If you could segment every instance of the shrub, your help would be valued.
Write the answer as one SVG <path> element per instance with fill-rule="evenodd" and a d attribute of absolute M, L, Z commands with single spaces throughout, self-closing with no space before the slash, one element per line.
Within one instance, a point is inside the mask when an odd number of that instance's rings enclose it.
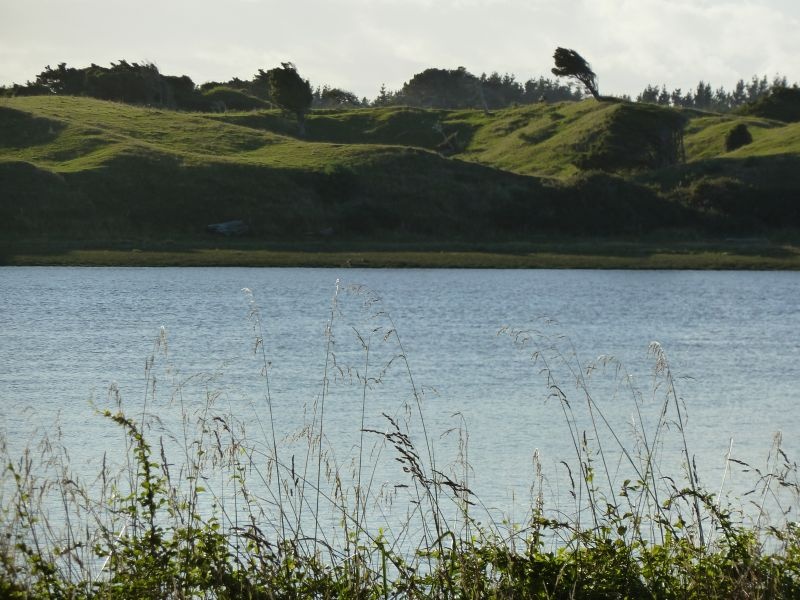
<path fill-rule="evenodd" d="M 749 144 L 752 143 L 753 139 L 746 124 L 742 123 L 739 123 L 732 128 L 728 133 L 725 140 L 725 147 L 727 152 L 730 152 Z"/>
<path fill-rule="evenodd" d="M 244 92 L 224 86 L 219 86 L 203 92 L 202 95 L 209 108 L 224 112 L 226 110 L 254 110 L 268 108 L 272 107 L 269 103 L 247 94 Z"/>

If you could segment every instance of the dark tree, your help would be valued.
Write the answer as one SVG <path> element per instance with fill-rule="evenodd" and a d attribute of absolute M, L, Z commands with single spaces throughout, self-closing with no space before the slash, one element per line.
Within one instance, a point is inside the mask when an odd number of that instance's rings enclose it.
<path fill-rule="evenodd" d="M 523 103 L 527 103 L 573 101 L 578 101 L 582 99 L 582 94 L 580 90 L 572 87 L 572 81 L 565 85 L 560 84 L 558 80 L 541 77 L 537 79 L 529 79 L 524 85 Z"/>
<path fill-rule="evenodd" d="M 298 132 L 301 136 L 305 134 L 305 116 L 312 106 L 313 94 L 309 81 L 301 78 L 293 63 L 286 62 L 279 68 L 270 69 L 267 74 L 272 101 L 282 108 L 295 114 L 298 122 Z"/>
<path fill-rule="evenodd" d="M 253 77 L 252 81 L 249 85 L 249 92 L 253 95 L 263 100 L 269 100 L 271 93 L 268 74 L 263 69 L 259 69 L 257 74 Z"/>
<path fill-rule="evenodd" d="M 667 106 L 670 104 L 670 94 L 663 84 L 660 92 L 657 99 L 657 103 L 660 105 Z"/>
<path fill-rule="evenodd" d="M 400 100 L 408 105 L 429 108 L 472 108 L 481 105 L 481 81 L 462 66 L 452 70 L 448 69 L 430 68 L 414 75 L 402 88 Z"/>
<path fill-rule="evenodd" d="M 85 71 L 69 67 L 63 62 L 58 65 L 57 69 L 53 69 L 48 65 L 36 78 L 36 85 L 47 89 L 50 93 L 62 95 L 81 95 L 85 92 L 86 80 L 86 76 Z"/>
<path fill-rule="evenodd" d="M 167 91 L 165 82 L 155 65 L 151 63 L 129 63 L 123 59 L 116 63 L 112 62 L 110 68 L 103 67 L 93 64 L 85 70 L 86 94 L 96 98 L 136 104 L 161 105 L 167 105 Z"/>
<path fill-rule="evenodd" d="M 710 83 L 706 83 L 701 80 L 698 84 L 694 96 L 694 107 L 700 109 L 709 110 L 712 108 L 713 94 Z"/>
<path fill-rule="evenodd" d="M 313 95 L 313 106 L 321 108 L 348 108 L 361 107 L 362 103 L 356 95 L 349 91 L 325 85 L 321 88 L 317 88 Z"/>
<path fill-rule="evenodd" d="M 637 102 L 654 104 L 658 103 L 659 93 L 659 87 L 648 84 L 644 90 L 637 96 L 636 100 Z"/>
<path fill-rule="evenodd" d="M 751 80 L 750 84 L 746 86 L 748 97 L 748 102 L 753 102 L 766 95 L 769 90 L 769 85 L 765 74 L 761 79 L 754 75 Z"/>
<path fill-rule="evenodd" d="M 507 73 L 501 76 L 498 72 L 494 72 L 487 77 L 484 73 L 480 79 L 480 87 L 482 98 L 482 103 L 486 108 L 493 109 L 506 107 L 515 103 L 519 103 L 523 102 L 525 91 L 523 84 L 517 82 L 514 75 Z"/>
<path fill-rule="evenodd" d="M 552 69 L 552 73 L 557 76 L 566 77 L 573 77 L 583 84 L 596 100 L 601 100 L 598 90 L 597 78 L 588 62 L 579 54 L 575 50 L 558 47 L 553 56 L 556 66 Z"/>
<path fill-rule="evenodd" d="M 188 108 L 192 107 L 196 104 L 198 95 L 196 86 L 191 78 L 185 74 L 181 76 L 161 76 L 167 91 L 165 102 L 167 106 L 175 108 L 177 107 Z"/>
<path fill-rule="evenodd" d="M 416 74 L 398 91 L 389 91 L 383 84 L 379 96 L 372 102 L 373 106 L 404 105 L 419 107 L 452 109 L 467 108 L 481 108 L 485 110 L 507 107 L 515 103 L 526 104 L 545 102 L 578 101 L 583 97 L 581 91 L 571 83 L 562 84 L 556 79 L 549 79 L 542 77 L 531 79 L 524 83 L 518 82 L 513 74 L 507 73 L 503 75 L 494 72 L 477 77 L 462 67 L 455 69 L 430 68 Z"/>
<path fill-rule="evenodd" d="M 738 112 L 763 118 L 767 118 L 782 121 L 787 123 L 794 122 L 800 122 L 800 88 L 796 87 L 779 87 L 773 89 L 754 103 L 750 103 L 740 108 Z"/>
<path fill-rule="evenodd" d="M 743 105 L 747 100 L 747 95 L 745 82 L 741 78 L 735 86 L 734 90 L 731 94 L 731 103 L 733 107 L 737 107 Z"/>

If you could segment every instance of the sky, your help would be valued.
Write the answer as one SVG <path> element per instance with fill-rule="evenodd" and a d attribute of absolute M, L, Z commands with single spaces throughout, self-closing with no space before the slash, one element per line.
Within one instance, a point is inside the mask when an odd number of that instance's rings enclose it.
<path fill-rule="evenodd" d="M 237 77 L 248 80 L 261 68 L 266 70 L 290 60 L 314 87 L 325 84 L 350 90 L 360 97 L 376 98 L 382 84 L 394 91 L 415 74 L 429 67 L 452 68 L 463 66 L 476 75 L 486 72 L 514 73 L 519 81 L 550 74 L 553 51 L 559 46 L 575 49 L 591 63 L 604 94 L 637 94 L 648 84 L 665 84 L 669 88 L 692 89 L 702 80 L 730 90 L 740 78 L 748 80 L 754 75 L 784 75 L 792 82 L 800 81 L 800 2 L 793 0 L 214 0 L 0 0 L 0 85 L 30 81 L 47 66 L 65 62 L 70 66 L 107 65 L 112 61 L 151 62 L 167 75 L 189 75 L 197 84 Z"/>

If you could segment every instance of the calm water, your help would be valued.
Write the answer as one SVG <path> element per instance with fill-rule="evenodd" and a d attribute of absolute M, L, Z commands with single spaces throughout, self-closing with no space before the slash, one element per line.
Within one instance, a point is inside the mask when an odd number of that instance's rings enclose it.
<path fill-rule="evenodd" d="M 145 365 L 163 326 L 168 340 L 168 353 L 158 352 L 152 372 L 158 389 L 147 405 L 172 428 L 178 398 L 197 411 L 213 396 L 216 409 L 246 422 L 252 435 L 261 436 L 258 419 L 266 425 L 265 381 L 260 374 L 263 359 L 253 353 L 254 334 L 244 287 L 251 289 L 260 310 L 278 438 L 285 440 L 300 428 L 320 398 L 326 372 L 330 383 L 325 400 L 326 438 L 343 471 L 360 434 L 363 391 L 359 377 L 377 378 L 366 391 L 365 427 L 385 430 L 385 413 L 402 417 L 416 390 L 422 396 L 425 422 L 441 468 L 458 460 L 458 427 L 467 428 L 471 486 L 491 509 L 507 513 L 526 507 L 533 474 L 532 454 L 538 448 L 554 499 L 564 496 L 558 461 L 572 458 L 570 439 L 559 404 L 551 399 L 542 361 L 532 362 L 532 352 L 541 351 L 576 412 L 579 427 L 588 429 L 585 395 L 576 387 L 576 373 L 583 372 L 595 401 L 621 436 L 633 441 L 634 397 L 614 367 L 586 369 L 599 356 L 614 356 L 632 377 L 647 428 L 656 424 L 664 388 L 653 389 L 653 359 L 646 354 L 650 341 L 658 341 L 665 350 L 689 416 L 687 428 L 690 451 L 697 456 L 701 479 L 711 490 L 719 488 L 732 439 L 732 457 L 762 465 L 777 431 L 783 433 L 783 448 L 793 459 L 800 455 L 800 412 L 797 407 L 800 372 L 800 273 L 426 270 L 1 268 L 0 273 L 0 426 L 13 453 L 43 434 L 60 435 L 75 465 L 89 473 L 97 469 L 103 456 L 121 461 L 120 433 L 94 411 L 109 405 L 109 386 L 116 384 L 128 412 L 139 414 L 146 395 Z M 387 449 L 375 476 L 381 482 L 405 482 L 404 475 Z M 680 470 L 678 439 L 673 431 L 664 441 L 663 468 L 674 473 Z M 523 349 L 498 331 L 505 326 L 542 333 Z M 741 492 L 750 480 L 733 471 L 726 480 L 726 489 Z M 412 413 L 411 424 L 417 444 L 423 445 L 419 423 Z M 287 439 L 278 451 L 292 454 L 298 446 Z M 352 292 L 350 284 L 363 284 L 373 291 Z M 395 357 L 404 350 L 409 369 Z M 394 327 L 401 346 L 389 332 Z"/>

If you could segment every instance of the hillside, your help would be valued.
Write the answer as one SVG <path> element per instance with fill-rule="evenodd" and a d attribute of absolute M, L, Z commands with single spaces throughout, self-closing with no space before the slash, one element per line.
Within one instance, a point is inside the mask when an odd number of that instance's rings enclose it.
<path fill-rule="evenodd" d="M 480 111 L 452 111 L 397 107 L 340 111 L 318 111 L 308 117 L 307 140 L 346 144 L 389 144 L 414 146 L 441 151 L 444 137 L 455 134 L 455 148 L 447 155 L 521 174 L 543 177 L 569 178 L 581 170 L 578 165 L 593 140 L 616 125 L 635 130 L 648 115 L 671 113 L 680 114 L 686 123 L 685 134 L 686 160 L 692 162 L 708 158 L 762 156 L 778 154 L 800 154 L 800 142 L 797 125 L 755 117 L 715 114 L 692 110 L 672 110 L 644 104 L 602 103 L 587 100 L 579 103 L 541 104 L 496 111 L 487 115 Z M 278 111 L 207 115 L 211 119 L 241 125 L 260 131 L 294 135 L 295 126 Z M 724 142 L 727 132 L 738 123 L 747 124 L 754 136 L 754 144 L 731 153 L 725 151 Z M 635 160 L 638 147 L 616 148 L 623 160 Z"/>
<path fill-rule="evenodd" d="M 208 224 L 240 219 L 249 226 L 248 240 L 292 242 L 313 240 L 464 243 L 522 240 L 535 236 L 639 235 L 656 232 L 688 232 L 680 235 L 755 234 L 800 226 L 796 197 L 800 197 L 800 125 L 749 116 L 718 115 L 615 102 L 594 102 L 531 105 L 493 112 L 384 108 L 315 112 L 308 116 L 306 137 L 298 140 L 294 122 L 276 110 L 213 114 L 172 112 L 83 98 L 42 96 L 0 99 L 0 237 L 8 243 L 36 239 L 107 244 L 121 240 L 216 240 L 205 231 Z M 747 124 L 754 142 L 732 152 L 725 152 L 725 136 L 739 122 Z M 676 132 L 684 128 L 685 163 L 676 160 Z"/>

